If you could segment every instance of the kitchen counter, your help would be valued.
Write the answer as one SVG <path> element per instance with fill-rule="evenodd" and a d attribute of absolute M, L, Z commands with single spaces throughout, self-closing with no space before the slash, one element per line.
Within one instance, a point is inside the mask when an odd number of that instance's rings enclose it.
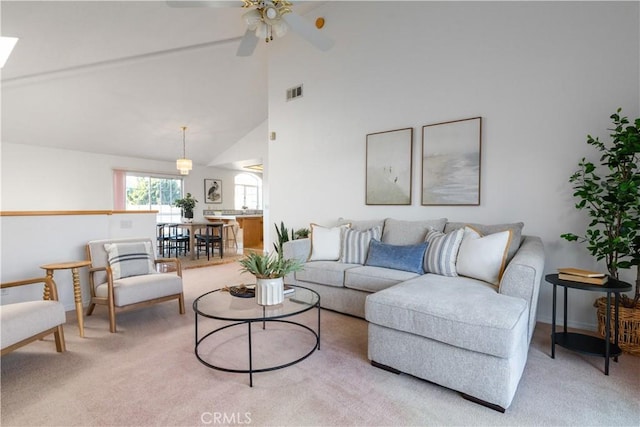
<path fill-rule="evenodd" d="M 241 214 L 239 215 L 205 215 L 204 218 L 212 222 L 219 221 L 225 221 L 236 220 L 244 218 L 262 218 L 263 215 L 255 214 Z"/>

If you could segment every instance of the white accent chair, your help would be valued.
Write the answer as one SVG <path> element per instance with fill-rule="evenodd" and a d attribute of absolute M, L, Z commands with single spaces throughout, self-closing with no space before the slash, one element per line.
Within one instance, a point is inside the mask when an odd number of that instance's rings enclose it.
<path fill-rule="evenodd" d="M 110 332 L 116 333 L 116 311 L 145 307 L 153 304 L 178 299 L 180 315 L 185 313 L 181 264 L 177 258 L 155 258 L 155 243 L 148 238 L 129 238 L 127 239 L 112 239 L 89 241 L 86 247 L 88 259 L 92 262 L 89 272 L 91 299 L 86 315 L 90 316 L 97 304 L 107 305 L 109 314 Z M 105 245 L 117 245 L 124 246 L 128 244 L 145 244 L 148 250 L 149 271 L 132 275 L 123 274 L 124 278 L 116 274 L 119 270 L 109 258 L 109 253 Z M 159 272 L 155 270 L 159 264 L 172 265 L 176 267 L 169 272 Z M 138 259 L 130 262 L 144 262 Z"/>
<path fill-rule="evenodd" d="M 54 334 L 55 343 L 57 352 L 64 352 L 66 348 L 64 337 L 63 324 L 67 321 L 63 304 L 58 301 L 58 295 L 55 283 L 52 278 L 44 277 L 4 283 L 0 285 L 1 289 L 44 283 L 44 289 L 43 300 L 13 303 L 0 306 L 0 339 L 1 355 L 4 355 L 32 342 L 43 338 L 50 334 Z"/>

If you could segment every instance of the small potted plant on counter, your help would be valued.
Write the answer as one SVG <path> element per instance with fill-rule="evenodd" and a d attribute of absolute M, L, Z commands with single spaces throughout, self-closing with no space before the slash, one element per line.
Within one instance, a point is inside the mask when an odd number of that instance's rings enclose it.
<path fill-rule="evenodd" d="M 191 193 L 187 193 L 186 197 L 179 199 L 174 200 L 174 206 L 182 208 L 182 216 L 185 222 L 192 222 L 194 209 L 198 200 L 192 197 Z"/>
<path fill-rule="evenodd" d="M 242 272 L 248 272 L 252 274 L 256 277 L 256 285 L 255 294 L 256 302 L 261 305 L 273 305 L 282 303 L 284 300 L 284 277 L 288 274 L 302 269 L 302 265 L 298 260 L 292 259 L 284 259 L 280 254 L 276 253 L 270 254 L 266 253 L 262 254 L 252 252 L 238 262 L 242 267 Z"/>

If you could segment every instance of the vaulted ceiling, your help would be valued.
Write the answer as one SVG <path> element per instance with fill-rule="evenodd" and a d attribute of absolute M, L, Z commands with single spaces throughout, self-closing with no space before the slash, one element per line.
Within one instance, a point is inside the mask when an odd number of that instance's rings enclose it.
<path fill-rule="evenodd" d="M 163 1 L 73 2 L 47 1 L 39 2 L 2 0 L 1 5 L 1 35 L 21 38 L 2 71 L 2 142 L 37 145 L 139 158 L 173 161 L 182 154 L 182 126 L 188 126 L 186 135 L 187 155 L 195 163 L 205 165 L 267 119 L 267 58 L 269 46 L 261 42 L 251 57 L 237 57 L 236 51 L 246 28 L 241 16 L 245 11 L 240 7 L 174 8 Z M 299 14 L 311 9 L 314 5 L 309 2 L 294 6 Z"/>

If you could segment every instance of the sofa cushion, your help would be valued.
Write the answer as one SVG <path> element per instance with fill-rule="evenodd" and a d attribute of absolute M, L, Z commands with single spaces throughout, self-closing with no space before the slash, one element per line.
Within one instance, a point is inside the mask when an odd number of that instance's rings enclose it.
<path fill-rule="evenodd" d="M 361 266 L 357 264 L 347 264 L 334 261 L 311 261 L 304 264 L 304 269 L 294 273 L 296 280 L 320 284 L 329 286 L 340 287 L 344 287 L 345 271 L 357 267 Z"/>
<path fill-rule="evenodd" d="M 30 301 L 8 304 L 0 306 L 0 347 L 3 349 L 35 335 L 65 323 L 66 319 L 64 306 L 60 301 L 42 300 L 40 301 Z"/>
<path fill-rule="evenodd" d="M 363 231 L 351 229 L 346 229 L 343 234 L 342 247 L 340 262 L 356 264 L 364 264 L 367 258 L 369 245 L 372 239 L 379 240 L 381 236 L 382 230 L 382 226 L 377 226 Z"/>
<path fill-rule="evenodd" d="M 382 242 L 395 245 L 409 245 L 423 243 L 426 235 L 430 228 L 442 232 L 446 223 L 447 219 L 445 218 L 431 220 L 417 221 L 409 221 L 397 220 L 390 218 L 386 218 L 382 238 Z"/>
<path fill-rule="evenodd" d="M 150 242 L 145 241 L 140 242 L 118 243 L 110 243 L 104 244 L 105 251 L 107 252 L 108 262 L 111 268 L 114 279 L 124 278 L 132 276 L 145 275 L 155 272 L 154 259 L 154 254 Z"/>
<path fill-rule="evenodd" d="M 172 273 L 156 273 L 144 275 L 122 278 L 114 281 L 114 302 L 116 306 L 120 307 L 157 298 L 178 294 L 183 291 L 182 282 L 182 278 Z M 96 287 L 96 297 L 107 298 L 108 288 L 107 282 Z"/>
<path fill-rule="evenodd" d="M 425 239 L 429 243 L 424 258 L 424 271 L 452 277 L 458 276 L 456 268 L 456 263 L 458 252 L 464 233 L 464 229 L 457 229 L 445 234 L 435 230 L 430 230 Z"/>
<path fill-rule="evenodd" d="M 330 260 L 334 261 L 340 258 L 341 245 L 343 232 L 349 225 L 345 225 L 331 228 L 325 227 L 315 224 L 310 224 L 311 232 L 310 236 L 311 242 L 311 252 L 308 260 L 313 261 Z"/>
<path fill-rule="evenodd" d="M 508 248 L 511 238 L 511 231 L 509 230 L 483 236 L 476 230 L 470 227 L 465 227 L 463 239 L 459 249 L 456 267 L 459 275 L 466 276 L 485 281 L 494 285 L 498 285 L 505 268 Z"/>
<path fill-rule="evenodd" d="M 371 240 L 367 259 L 365 265 L 381 267 L 412 272 L 419 274 L 424 274 L 423 263 L 425 251 L 428 244 L 427 242 L 411 245 L 396 245 L 386 244 L 376 240 Z"/>
<path fill-rule="evenodd" d="M 527 335 L 527 303 L 522 299 L 499 294 L 492 285 L 473 279 L 462 277 L 450 277 L 428 274 L 404 282 L 367 296 L 365 306 L 366 320 L 377 325 L 414 334 L 466 349 L 505 358 L 517 352 L 523 334 Z"/>
<path fill-rule="evenodd" d="M 345 271 L 345 278 L 344 283 L 345 287 L 368 292 L 376 292 L 402 282 L 419 276 L 418 274 L 406 271 L 370 266 L 359 266 Z"/>
<path fill-rule="evenodd" d="M 473 223 L 453 222 L 449 222 L 445 225 L 444 232 L 447 233 L 455 229 L 465 228 L 465 226 L 469 226 L 477 230 L 483 235 L 487 235 L 509 230 L 512 230 L 512 239 L 508 249 L 507 264 L 515 254 L 520 246 L 522 237 L 522 231 L 524 224 L 523 222 L 488 225 Z"/>

